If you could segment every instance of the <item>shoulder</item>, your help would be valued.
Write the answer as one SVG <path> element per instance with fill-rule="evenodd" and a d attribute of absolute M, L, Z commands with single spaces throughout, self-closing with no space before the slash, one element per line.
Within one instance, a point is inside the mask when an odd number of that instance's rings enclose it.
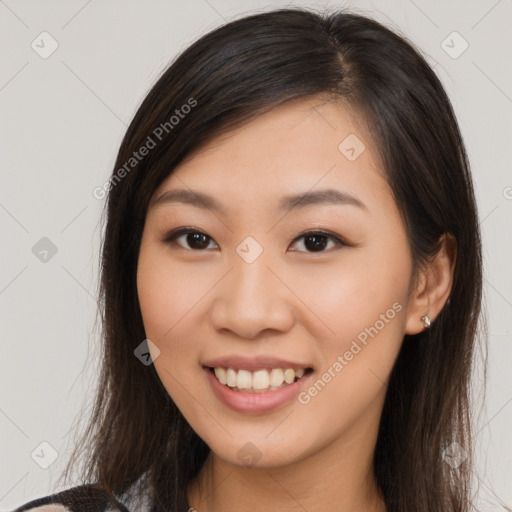
<path fill-rule="evenodd" d="M 14 512 L 22 511 L 39 512 L 71 512 L 71 509 L 61 504 L 53 503 L 47 503 L 41 500 L 34 500 L 15 510 Z M 44 502 L 46 504 L 40 504 Z"/>
<path fill-rule="evenodd" d="M 16 509 L 12 512 L 112 512 L 116 511 L 123 512 L 130 512 L 126 507 L 114 504 L 109 498 L 105 491 L 97 486 L 91 485 L 81 485 L 56 493 L 29 501 Z"/>

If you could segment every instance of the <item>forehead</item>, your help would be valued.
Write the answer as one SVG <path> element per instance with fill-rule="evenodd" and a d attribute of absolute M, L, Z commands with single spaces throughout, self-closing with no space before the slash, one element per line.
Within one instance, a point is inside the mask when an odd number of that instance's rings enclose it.
<path fill-rule="evenodd" d="M 290 101 L 254 118 L 242 126 L 214 139 L 190 155 L 177 166 L 154 194 L 153 201 L 167 191 L 175 189 L 188 189 L 203 192 L 216 198 L 219 205 L 225 205 L 226 209 L 236 208 L 243 204 L 253 203 L 259 207 L 276 208 L 283 205 L 282 197 L 323 189 L 334 189 L 347 196 L 355 197 L 365 204 L 377 204 L 391 200 L 391 195 L 378 159 L 375 145 L 367 134 L 364 121 L 339 103 L 318 97 Z"/>

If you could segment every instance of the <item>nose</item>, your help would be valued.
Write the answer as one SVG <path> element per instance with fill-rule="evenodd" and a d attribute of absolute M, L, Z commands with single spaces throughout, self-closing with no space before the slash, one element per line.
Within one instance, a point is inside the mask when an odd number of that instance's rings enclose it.
<path fill-rule="evenodd" d="M 210 318 L 212 327 L 220 332 L 227 331 L 241 338 L 254 339 L 260 337 L 264 331 L 285 332 L 291 329 L 295 321 L 292 302 L 293 294 L 262 254 L 255 262 L 248 263 L 235 254 L 232 269 L 214 289 L 215 296 L 212 305 Z"/>

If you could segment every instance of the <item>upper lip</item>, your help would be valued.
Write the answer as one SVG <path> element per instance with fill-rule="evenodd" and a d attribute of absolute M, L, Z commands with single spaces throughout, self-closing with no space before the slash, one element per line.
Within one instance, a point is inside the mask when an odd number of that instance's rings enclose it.
<path fill-rule="evenodd" d="M 298 369 L 300 368 L 307 369 L 312 367 L 307 364 L 286 359 L 278 358 L 268 355 L 263 355 L 251 357 L 239 355 L 231 355 L 203 361 L 203 366 L 215 368 L 215 367 L 241 369 L 252 371 L 263 369 L 276 368 L 280 368 L 284 369 L 289 368 Z"/>

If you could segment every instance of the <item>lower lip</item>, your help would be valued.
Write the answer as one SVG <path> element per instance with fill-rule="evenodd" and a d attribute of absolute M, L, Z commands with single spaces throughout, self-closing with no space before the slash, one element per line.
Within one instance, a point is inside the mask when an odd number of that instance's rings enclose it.
<path fill-rule="evenodd" d="M 238 412 L 248 414 L 259 414 L 271 411 L 289 402 L 295 398 L 311 376 L 313 372 L 310 372 L 297 381 L 282 388 L 275 390 L 262 393 L 247 393 L 233 390 L 227 386 L 220 383 L 211 370 L 207 368 L 203 368 L 215 394 L 225 405 Z"/>

